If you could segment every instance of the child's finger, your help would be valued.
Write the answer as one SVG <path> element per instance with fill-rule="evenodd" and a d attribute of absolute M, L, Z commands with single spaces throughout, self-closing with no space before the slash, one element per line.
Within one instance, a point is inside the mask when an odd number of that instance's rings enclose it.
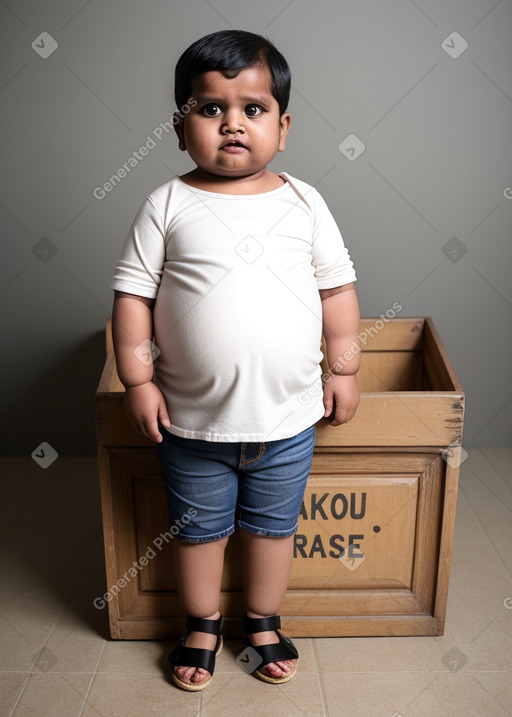
<path fill-rule="evenodd" d="M 166 427 L 170 427 L 171 424 L 169 415 L 168 414 L 164 403 L 164 405 L 161 404 L 159 408 L 159 417 L 160 423 Z"/>
<path fill-rule="evenodd" d="M 323 402 L 325 411 L 324 412 L 324 417 L 328 417 L 333 411 L 334 403 L 333 398 L 333 394 L 324 388 Z"/>
<path fill-rule="evenodd" d="M 332 395 L 324 396 L 324 402 L 323 400 L 325 410 L 324 415 L 325 418 L 328 418 L 328 420 L 333 420 L 336 410 L 336 404 L 334 399 Z"/>
<path fill-rule="evenodd" d="M 157 421 L 153 421 L 150 428 L 150 433 L 149 437 L 154 441 L 158 443 L 162 442 L 163 438 L 158 428 L 158 424 Z"/>
<path fill-rule="evenodd" d="M 337 426 L 342 425 L 347 422 L 347 413 L 346 409 L 340 409 L 342 410 L 338 411 L 331 425 Z"/>
<path fill-rule="evenodd" d="M 158 425 L 156 420 L 146 419 L 141 420 L 141 434 L 153 441 L 158 443 L 163 440 L 161 435 L 158 429 Z"/>

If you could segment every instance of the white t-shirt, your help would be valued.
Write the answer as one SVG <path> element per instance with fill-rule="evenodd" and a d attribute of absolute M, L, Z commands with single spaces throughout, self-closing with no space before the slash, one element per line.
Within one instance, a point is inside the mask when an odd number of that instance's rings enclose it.
<path fill-rule="evenodd" d="M 219 194 L 192 188 L 176 177 L 151 193 L 142 204 L 129 232 L 114 273 L 111 289 L 155 299 L 153 341 L 160 352 L 154 364 L 154 381 L 164 394 L 171 421 L 170 432 L 179 436 L 218 442 L 263 442 L 292 437 L 317 422 L 324 414 L 321 369 L 322 310 L 319 290 L 345 285 L 356 280 L 352 263 L 334 219 L 321 195 L 311 186 L 282 172 L 283 186 L 273 191 L 250 195 Z"/>

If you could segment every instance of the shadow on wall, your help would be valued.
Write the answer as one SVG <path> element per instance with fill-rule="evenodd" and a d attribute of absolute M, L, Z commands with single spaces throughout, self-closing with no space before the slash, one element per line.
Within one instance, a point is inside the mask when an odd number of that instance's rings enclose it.
<path fill-rule="evenodd" d="M 94 396 L 105 361 L 105 332 L 101 331 L 87 338 L 57 362 L 50 371 L 31 382 L 27 376 L 16 396 L 16 401 L 2 408 L 5 418 L 1 454 L 6 455 L 24 455 L 30 453 L 45 441 L 59 454 L 96 454 L 96 439 L 94 413 Z"/>

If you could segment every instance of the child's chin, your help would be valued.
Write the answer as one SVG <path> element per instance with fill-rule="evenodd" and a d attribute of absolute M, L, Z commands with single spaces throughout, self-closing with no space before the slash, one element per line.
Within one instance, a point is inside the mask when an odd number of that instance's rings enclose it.
<path fill-rule="evenodd" d="M 240 179 L 248 177 L 252 175 L 260 173 L 264 168 L 249 168 L 235 167 L 233 168 L 224 168 L 216 169 L 210 172 L 209 173 L 220 178 L 229 179 Z"/>

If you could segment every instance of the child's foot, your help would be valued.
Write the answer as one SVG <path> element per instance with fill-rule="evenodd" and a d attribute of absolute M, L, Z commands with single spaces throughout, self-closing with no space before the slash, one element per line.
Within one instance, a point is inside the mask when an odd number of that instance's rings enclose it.
<path fill-rule="evenodd" d="M 269 663 L 259 671 L 272 678 L 279 678 L 284 677 L 295 669 L 297 659 L 289 659 L 291 660 L 280 661 Z M 279 644 L 279 639 L 275 631 L 264 631 L 266 632 L 252 633 L 247 635 L 252 645 L 256 647 L 264 645 L 275 644 Z M 249 612 L 247 614 L 249 617 L 258 618 L 262 616 Z"/>
<path fill-rule="evenodd" d="M 207 670 L 198 667 L 176 666 L 174 672 L 178 679 L 187 684 L 197 685 L 210 679 L 211 675 Z M 205 649 L 210 651 L 214 651 L 217 643 L 217 635 L 197 631 L 192 631 L 187 637 L 185 644 L 186 647 Z M 221 616 L 218 611 L 214 616 L 207 619 L 212 619 L 216 620 Z"/>

